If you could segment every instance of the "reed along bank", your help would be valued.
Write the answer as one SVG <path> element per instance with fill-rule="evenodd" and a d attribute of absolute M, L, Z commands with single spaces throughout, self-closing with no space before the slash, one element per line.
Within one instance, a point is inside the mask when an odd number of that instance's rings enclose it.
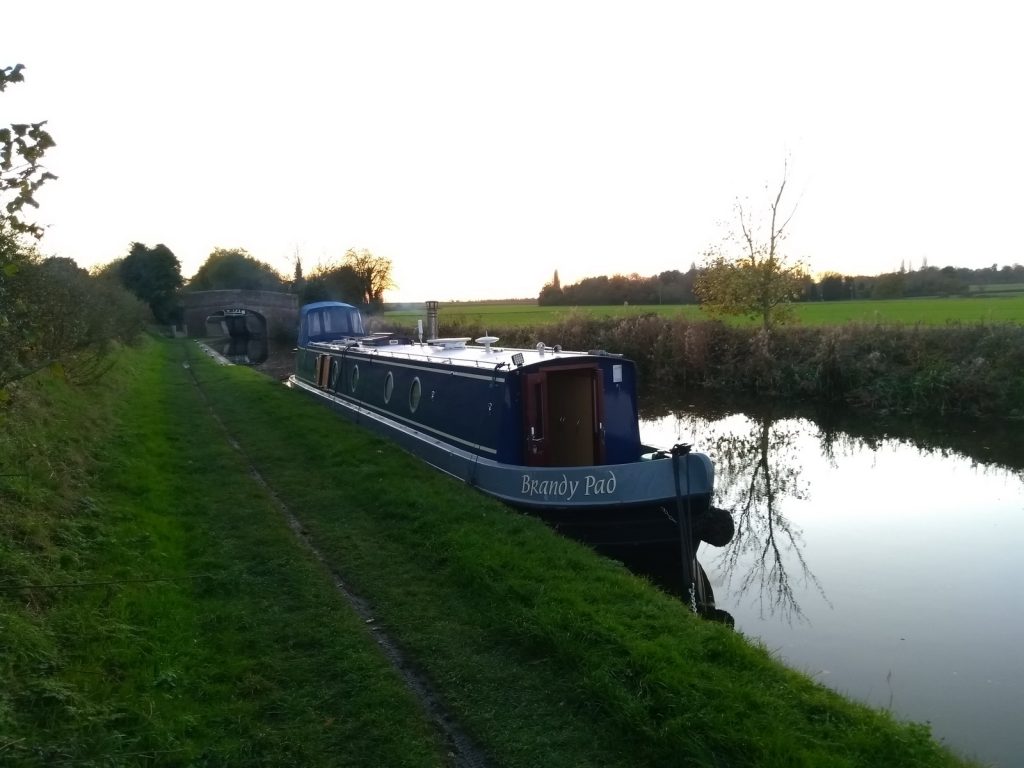
<path fill-rule="evenodd" d="M 441 311 L 442 335 L 471 336 L 486 332 L 499 336 L 504 345 L 530 347 L 542 341 L 569 349 L 606 349 L 636 361 L 639 378 L 649 388 L 693 388 L 853 406 L 894 413 L 927 416 L 953 414 L 991 418 L 1024 419 L 1024 326 L 1012 323 L 989 324 L 893 325 L 852 323 L 818 326 L 781 326 L 768 331 L 753 326 L 654 314 L 613 318 L 593 316 L 582 310 L 570 312 L 556 322 L 536 325 L 478 328 L 479 323 L 461 317 L 447 324 Z"/>
<path fill-rule="evenodd" d="M 458 759 L 374 640 L 385 632 L 432 689 L 450 717 L 493 766 L 952 766 L 965 764 L 931 739 L 925 726 L 897 723 L 889 714 L 855 704 L 774 660 L 771 654 L 726 627 L 696 618 L 688 608 L 614 563 L 454 481 L 256 371 L 214 365 L 189 342 L 150 341 L 120 353 L 115 369 L 97 384 L 77 389 L 46 373 L 24 381 L 4 405 L 0 463 L 0 763 L 9 765 L 452 765 Z M 332 571 L 366 604 L 373 617 L 358 616 L 334 586 Z M 278 506 L 287 506 L 321 559 L 301 543 Z"/>

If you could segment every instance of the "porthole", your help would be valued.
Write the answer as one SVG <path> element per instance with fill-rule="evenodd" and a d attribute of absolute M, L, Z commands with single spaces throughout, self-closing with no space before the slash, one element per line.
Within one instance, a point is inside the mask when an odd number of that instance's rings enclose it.
<path fill-rule="evenodd" d="M 417 410 L 421 396 L 421 385 L 418 377 L 413 379 L 409 394 L 409 406 L 411 411 L 414 412 Z"/>
<path fill-rule="evenodd" d="M 394 378 L 392 372 L 389 371 L 386 376 L 384 384 L 384 402 L 389 403 L 393 392 L 394 382 Z"/>
<path fill-rule="evenodd" d="M 358 365 L 354 365 L 351 372 L 350 379 L 350 390 L 354 393 L 357 389 L 359 378 L 359 369 Z"/>
<path fill-rule="evenodd" d="M 331 364 L 330 372 L 329 387 L 331 390 L 335 390 L 337 386 L 337 382 L 339 374 L 339 363 L 337 359 L 332 359 Z"/>

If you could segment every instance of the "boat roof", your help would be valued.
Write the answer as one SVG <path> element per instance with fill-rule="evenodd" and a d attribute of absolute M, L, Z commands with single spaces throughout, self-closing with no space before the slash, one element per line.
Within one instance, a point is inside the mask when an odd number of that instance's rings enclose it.
<path fill-rule="evenodd" d="M 559 360 L 569 360 L 605 356 L 622 357 L 598 351 L 592 352 L 567 351 L 540 344 L 535 348 L 523 349 L 480 344 L 440 344 L 436 342 L 450 340 L 430 340 L 423 342 L 381 344 L 379 338 L 369 337 L 361 339 L 311 342 L 309 347 L 333 352 L 352 351 L 374 355 L 381 358 L 448 364 L 490 369 L 509 369 Z"/>
<path fill-rule="evenodd" d="M 336 301 L 320 301 L 305 304 L 301 307 L 300 312 L 303 317 L 311 311 L 312 311 L 329 307 L 334 307 L 350 309 L 359 309 L 353 305 L 347 303 Z"/>
<path fill-rule="evenodd" d="M 334 352 L 352 351 L 384 358 L 457 365 L 495 370 L 537 365 L 554 361 L 602 357 L 613 357 L 625 359 L 621 356 L 598 350 L 588 352 L 563 350 L 557 345 L 553 347 L 540 342 L 533 348 L 498 347 L 499 338 L 491 336 L 479 337 L 474 344 L 470 337 L 454 337 L 430 339 L 422 342 L 410 341 L 398 333 L 380 333 L 366 336 L 307 342 L 310 348 Z M 301 310 L 303 317 L 310 311 L 326 307 L 357 308 L 334 300 L 303 305 Z"/>

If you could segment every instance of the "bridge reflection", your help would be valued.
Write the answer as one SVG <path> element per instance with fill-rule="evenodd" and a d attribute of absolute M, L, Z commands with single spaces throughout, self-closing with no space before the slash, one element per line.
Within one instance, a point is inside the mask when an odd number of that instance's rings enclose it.
<path fill-rule="evenodd" d="M 218 352 L 231 362 L 235 364 L 246 365 L 260 365 L 268 359 L 269 353 L 268 341 L 265 336 L 259 337 L 223 337 L 219 339 L 209 339 L 205 342 L 213 349 Z"/>

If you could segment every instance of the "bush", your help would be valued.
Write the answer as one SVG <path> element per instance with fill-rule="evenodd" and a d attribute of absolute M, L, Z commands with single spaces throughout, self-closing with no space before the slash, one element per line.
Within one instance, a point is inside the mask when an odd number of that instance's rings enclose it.
<path fill-rule="evenodd" d="M 22 248 L 7 253 L 3 297 L 3 311 L 0 320 L 0 389 L 46 366 L 60 366 L 66 376 L 74 380 L 91 379 L 101 371 L 103 358 L 111 344 L 129 342 L 143 329 L 146 307 L 112 279 L 91 276 L 68 258 L 41 258 L 32 249 Z"/>

